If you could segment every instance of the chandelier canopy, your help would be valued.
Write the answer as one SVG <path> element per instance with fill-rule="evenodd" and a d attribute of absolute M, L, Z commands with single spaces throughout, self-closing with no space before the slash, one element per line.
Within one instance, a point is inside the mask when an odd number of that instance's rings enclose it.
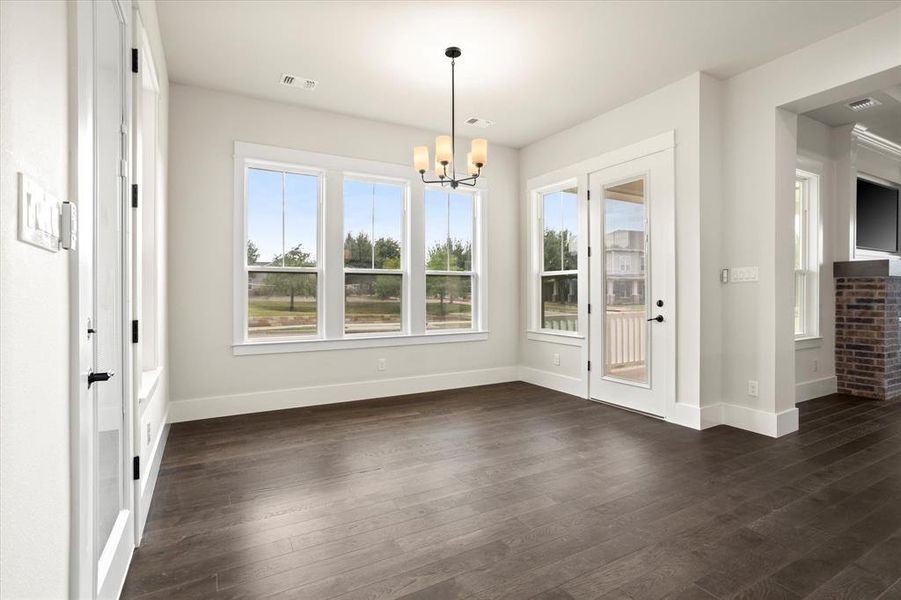
<path fill-rule="evenodd" d="M 457 179 L 455 167 L 455 111 L 454 78 L 455 59 L 461 56 L 462 52 L 459 47 L 448 47 L 445 52 L 445 56 L 451 59 L 451 135 L 440 135 L 435 138 L 435 156 L 434 171 L 437 179 L 426 180 L 425 174 L 430 164 L 428 146 L 414 146 L 414 167 L 419 172 L 424 183 L 437 183 L 455 188 L 461 185 L 473 187 L 481 174 L 481 169 L 487 165 L 488 142 L 484 139 L 473 139 L 471 143 L 471 150 L 467 155 L 467 177 Z"/>

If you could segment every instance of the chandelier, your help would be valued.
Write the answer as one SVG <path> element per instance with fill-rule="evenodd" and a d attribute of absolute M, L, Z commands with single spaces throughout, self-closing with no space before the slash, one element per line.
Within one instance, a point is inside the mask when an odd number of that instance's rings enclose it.
<path fill-rule="evenodd" d="M 428 184 L 437 183 L 447 185 L 454 189 L 461 185 L 473 187 L 481 174 L 481 169 L 487 165 L 487 155 L 488 145 L 486 139 L 472 139 L 471 150 L 467 155 L 467 177 L 457 179 L 455 165 L 455 118 L 454 75 L 455 59 L 461 56 L 462 52 L 459 47 L 448 47 L 445 51 L 445 56 L 451 59 L 451 135 L 437 135 L 435 142 L 435 160 L 434 169 L 437 179 L 427 180 L 425 174 L 429 167 L 429 150 L 427 146 L 414 146 L 414 167 L 420 174 L 423 182 Z"/>

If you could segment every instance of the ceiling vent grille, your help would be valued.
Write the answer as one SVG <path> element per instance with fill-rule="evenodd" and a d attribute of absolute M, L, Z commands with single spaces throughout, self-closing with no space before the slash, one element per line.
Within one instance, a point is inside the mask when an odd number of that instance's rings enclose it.
<path fill-rule="evenodd" d="M 882 104 L 877 99 L 870 97 L 857 100 L 847 103 L 845 106 L 853 111 L 857 112 L 862 111 Z"/>
<path fill-rule="evenodd" d="M 478 117 L 473 116 L 466 119 L 465 122 L 466 124 L 485 129 L 494 125 L 494 121 Z"/>
<path fill-rule="evenodd" d="M 318 81 L 306 78 L 299 77 L 289 74 L 283 73 L 281 76 L 280 83 L 286 86 L 291 87 L 298 88 L 309 91 L 315 90 L 319 84 Z"/>

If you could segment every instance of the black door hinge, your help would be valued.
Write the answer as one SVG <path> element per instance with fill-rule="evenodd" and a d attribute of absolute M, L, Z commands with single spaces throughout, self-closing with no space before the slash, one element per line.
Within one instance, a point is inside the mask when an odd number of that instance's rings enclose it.
<path fill-rule="evenodd" d="M 131 48 L 131 72 L 137 74 L 139 71 L 139 52 L 137 48 Z"/>
<path fill-rule="evenodd" d="M 139 339 L 139 324 L 138 320 L 132 320 L 132 343 L 138 343 Z"/>
<path fill-rule="evenodd" d="M 591 305 L 589 302 L 588 307 L 588 314 L 591 314 Z"/>
<path fill-rule="evenodd" d="M 132 184 L 131 197 L 131 205 L 134 209 L 138 207 L 138 184 Z"/>
<path fill-rule="evenodd" d="M 591 371 L 591 363 L 590 359 L 587 363 L 587 367 L 588 371 Z"/>
<path fill-rule="evenodd" d="M 587 190 L 587 200 L 591 201 L 590 200 L 590 190 Z"/>
<path fill-rule="evenodd" d="M 140 480 L 140 456 L 133 456 L 133 480 Z"/>
<path fill-rule="evenodd" d="M 588 250 L 588 257 L 591 257 L 592 253 L 591 252 L 591 248 L 589 245 Z"/>

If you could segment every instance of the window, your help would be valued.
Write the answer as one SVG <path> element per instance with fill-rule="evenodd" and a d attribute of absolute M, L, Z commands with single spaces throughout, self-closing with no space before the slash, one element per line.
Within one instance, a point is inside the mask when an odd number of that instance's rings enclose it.
<path fill-rule="evenodd" d="M 539 194 L 539 229 L 541 237 L 539 259 L 539 301 L 540 305 L 538 323 L 539 329 L 578 332 L 578 246 L 579 214 L 577 189 L 573 187 Z"/>
<path fill-rule="evenodd" d="M 474 189 L 454 190 L 425 186 L 410 167 L 235 141 L 234 266 L 234 304 L 233 353 L 239 355 L 487 340 L 484 303 L 487 291 L 483 273 L 486 258 L 481 246 L 486 181 L 482 178 Z"/>
<path fill-rule="evenodd" d="M 473 329 L 473 294 L 475 273 L 473 269 L 473 244 L 475 225 L 475 197 L 474 193 L 439 189 L 426 189 L 424 198 L 425 212 L 426 309 L 426 330 Z"/>
<path fill-rule="evenodd" d="M 403 274 L 402 265 L 405 186 L 394 183 L 346 179 L 344 183 L 344 240 L 345 296 L 344 327 L 345 333 L 373 333 L 396 332 L 403 330 Z"/>
<path fill-rule="evenodd" d="M 794 201 L 794 272 L 795 286 L 794 329 L 796 338 L 809 338 L 818 336 L 819 306 L 819 265 L 820 261 L 819 238 L 819 175 L 799 170 L 796 174 Z"/>
<path fill-rule="evenodd" d="M 320 181 L 319 175 L 249 166 L 246 175 L 246 232 L 247 338 L 282 338 L 314 335 L 318 333 L 318 287 L 320 276 L 317 257 L 318 241 L 317 229 Z"/>

